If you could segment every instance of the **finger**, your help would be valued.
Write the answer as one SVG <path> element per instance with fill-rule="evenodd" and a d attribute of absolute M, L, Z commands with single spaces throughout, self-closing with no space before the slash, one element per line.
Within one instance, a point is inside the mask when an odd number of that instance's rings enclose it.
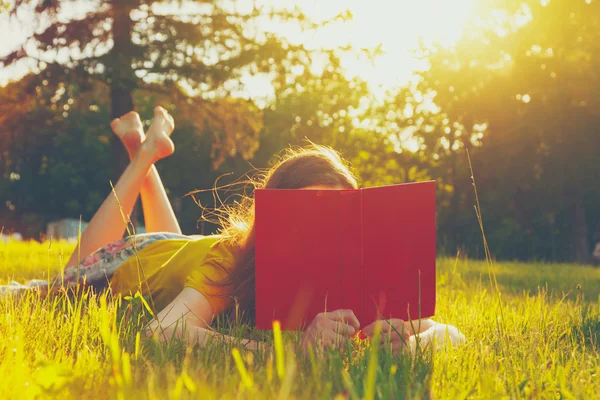
<path fill-rule="evenodd" d="M 382 342 L 399 343 L 403 344 L 408 343 L 410 339 L 410 335 L 408 333 L 400 334 L 400 335 L 395 332 L 391 331 L 388 331 L 380 335 L 380 341 Z"/>
<path fill-rule="evenodd" d="M 430 328 L 436 324 L 435 322 L 430 319 L 417 319 L 415 320 L 405 321 L 405 324 L 407 328 L 411 335 L 411 336 L 417 334 L 426 330 Z"/>
<path fill-rule="evenodd" d="M 330 319 L 335 321 L 346 322 L 358 330 L 360 326 L 360 324 L 356 316 L 352 310 L 346 309 L 342 309 L 333 311 L 325 313 L 327 314 L 325 315 Z"/>
<path fill-rule="evenodd" d="M 403 320 L 399 319 L 392 319 L 388 320 L 378 320 L 367 326 L 363 330 L 367 336 L 373 336 L 374 334 L 376 325 L 380 323 L 380 334 L 384 334 L 388 332 L 392 332 L 397 333 L 400 335 L 404 335 L 404 333 L 409 332 L 409 330 L 406 324 Z"/>
<path fill-rule="evenodd" d="M 409 347 L 410 341 L 409 337 L 401 337 L 394 334 L 391 339 L 388 335 L 383 335 L 379 338 L 379 342 L 382 347 L 383 348 L 396 352 L 405 348 Z"/>
<path fill-rule="evenodd" d="M 379 331 L 382 332 L 385 326 L 388 325 L 385 320 L 377 320 L 363 328 L 362 331 L 365 332 L 363 333 L 369 337 L 373 336 L 378 325 L 379 327 Z"/>
<path fill-rule="evenodd" d="M 362 328 L 362 332 L 367 336 L 369 337 L 373 335 L 376 325 L 376 324 L 380 323 L 380 321 L 376 321 Z"/>
<path fill-rule="evenodd" d="M 330 330 L 323 332 L 321 338 L 322 344 L 325 346 L 338 347 L 345 342 L 345 341 L 349 339 L 345 336 L 338 334 L 333 331 Z"/>
<path fill-rule="evenodd" d="M 358 331 L 353 326 L 346 322 L 334 321 L 335 320 L 330 320 L 326 322 L 325 327 L 341 335 L 350 336 L 354 335 Z"/>
<path fill-rule="evenodd" d="M 391 332 L 393 336 L 399 337 L 410 336 L 410 326 L 404 320 L 400 319 L 390 319 L 388 324 L 383 331 L 387 332 Z"/>
<path fill-rule="evenodd" d="M 303 345 L 306 346 L 310 343 L 314 348 L 323 348 L 334 344 L 342 339 L 342 337 L 329 330 L 315 332 L 303 338 Z"/>

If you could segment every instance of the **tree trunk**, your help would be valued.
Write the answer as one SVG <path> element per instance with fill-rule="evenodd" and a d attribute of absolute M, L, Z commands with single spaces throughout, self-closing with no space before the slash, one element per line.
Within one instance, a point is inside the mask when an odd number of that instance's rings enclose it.
<path fill-rule="evenodd" d="M 132 95 L 132 90 L 124 88 L 117 84 L 112 83 L 110 92 L 111 98 L 111 117 L 116 118 L 121 116 L 134 109 Z M 124 147 L 120 141 L 116 136 L 112 136 L 111 147 L 111 152 L 113 159 L 113 180 L 117 180 L 128 164 L 129 161 L 127 153 Z"/>
<path fill-rule="evenodd" d="M 134 110 L 133 97 L 133 91 L 136 86 L 136 77 L 132 66 L 134 46 L 131 39 L 134 24 L 131 19 L 130 14 L 133 8 L 131 4 L 120 4 L 116 1 L 113 6 L 114 13 L 113 32 L 114 46 L 111 50 L 108 58 L 107 69 L 108 81 L 110 86 L 111 108 L 111 117 L 114 119 Z M 116 136 L 112 136 L 111 146 L 112 162 L 112 174 L 113 183 L 114 185 L 130 161 L 125 149 Z M 130 219 L 136 226 L 139 213 L 137 204 L 131 214 Z"/>

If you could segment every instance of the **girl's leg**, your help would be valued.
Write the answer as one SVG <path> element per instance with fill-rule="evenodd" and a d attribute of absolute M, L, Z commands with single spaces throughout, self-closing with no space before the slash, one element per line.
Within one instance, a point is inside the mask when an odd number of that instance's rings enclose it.
<path fill-rule="evenodd" d="M 174 150 L 174 146 L 169 136 L 174 129 L 173 118 L 163 109 L 158 106 L 155 110 L 155 114 L 146 139 L 114 187 L 114 193 L 110 193 L 96 213 L 82 234 L 80 242 L 65 267 L 76 265 L 82 259 L 104 245 L 121 239 L 125 230 L 125 223 L 123 219 L 123 213 L 128 219 L 144 181 L 150 169 L 156 161 L 172 154 Z"/>
<path fill-rule="evenodd" d="M 181 233 L 180 227 L 176 218 L 157 170 L 155 166 L 153 165 L 147 175 L 141 188 L 140 192 L 146 229 L 147 232 L 162 232 Z M 131 161 L 145 138 L 142 124 L 138 114 L 132 111 L 120 118 L 116 119 L 110 124 L 113 131 L 121 140 L 126 148 Z"/>

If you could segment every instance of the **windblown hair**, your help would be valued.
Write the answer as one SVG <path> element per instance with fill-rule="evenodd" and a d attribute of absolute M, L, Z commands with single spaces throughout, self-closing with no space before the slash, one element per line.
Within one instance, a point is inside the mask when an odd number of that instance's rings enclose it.
<path fill-rule="evenodd" d="M 226 278 L 218 282 L 212 282 L 216 286 L 228 288 L 225 296 L 235 298 L 235 304 L 229 312 L 230 316 L 234 318 L 240 316 L 252 323 L 255 317 L 255 229 L 254 197 L 245 195 L 235 205 L 223 207 L 224 214 L 220 217 L 221 233 L 225 241 L 233 250 L 235 258 L 235 265 Z M 270 169 L 264 173 L 255 175 L 250 181 L 254 189 L 299 189 L 313 185 L 334 186 L 350 189 L 357 188 L 357 182 L 348 165 L 334 149 L 318 145 L 313 144 L 303 148 L 290 148 L 282 158 Z"/>

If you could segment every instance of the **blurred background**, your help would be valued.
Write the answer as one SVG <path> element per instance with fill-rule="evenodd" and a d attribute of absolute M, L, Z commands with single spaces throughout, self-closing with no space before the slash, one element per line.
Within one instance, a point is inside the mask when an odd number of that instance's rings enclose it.
<path fill-rule="evenodd" d="M 471 157 L 486 234 L 493 257 L 501 259 L 591 262 L 595 244 L 600 241 L 600 0 L 226 0 L 166 1 L 126 0 L 0 0 L 0 225 L 6 233 L 19 232 L 24 238 L 41 238 L 52 222 L 67 218 L 89 220 L 128 161 L 124 149 L 109 129 L 110 120 L 135 109 L 148 127 L 154 105 L 163 105 L 176 118 L 175 155 L 157 164 L 184 233 L 211 233 L 216 226 L 197 222 L 203 211 L 187 193 L 218 184 L 230 184 L 255 168 L 268 167 L 287 146 L 307 144 L 306 139 L 336 148 L 350 161 L 363 187 L 435 179 L 438 183 L 438 246 L 440 254 L 484 257 L 481 232 L 474 207 L 475 197 L 467 152 Z M 195 195 L 206 208 L 215 206 L 211 191 Z M 142 225 L 140 209 L 132 216 Z M 236 200 L 231 190 L 222 199 Z"/>

